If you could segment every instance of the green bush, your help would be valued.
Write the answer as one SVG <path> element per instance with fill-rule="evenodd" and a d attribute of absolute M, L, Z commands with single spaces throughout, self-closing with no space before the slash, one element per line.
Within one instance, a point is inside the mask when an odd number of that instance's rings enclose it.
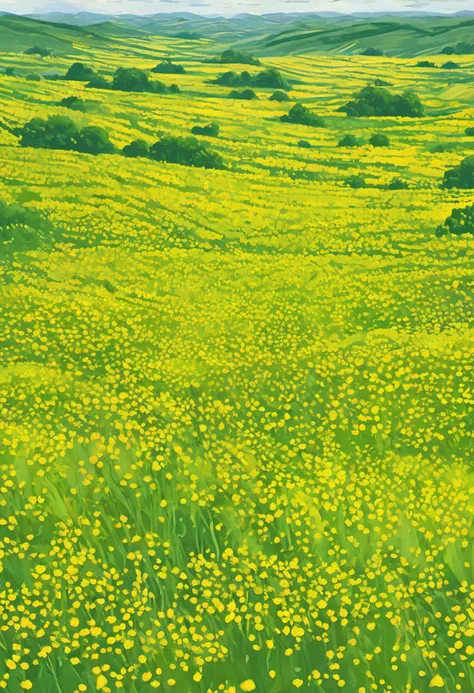
<path fill-rule="evenodd" d="M 451 215 L 447 218 L 443 224 L 438 226 L 436 230 L 436 235 L 440 237 L 450 233 L 455 235 L 474 234 L 474 205 L 463 208 L 456 208 L 452 210 Z"/>
<path fill-rule="evenodd" d="M 149 148 L 146 142 L 142 139 L 136 139 L 122 149 L 122 154 L 127 157 L 132 158 L 142 157 L 145 158 L 149 156 Z"/>
<path fill-rule="evenodd" d="M 55 115 L 50 117 L 46 120 L 38 117 L 33 118 L 22 127 L 15 130 L 15 134 L 18 134 L 20 138 L 20 145 L 24 147 L 69 150 L 75 150 L 79 130 L 75 123 L 68 117 Z"/>
<path fill-rule="evenodd" d="M 354 174 L 348 177 L 345 182 L 348 186 L 355 189 L 359 189 L 368 187 L 368 186 L 365 180 L 362 176 Z"/>
<path fill-rule="evenodd" d="M 109 138 L 108 134 L 103 128 L 95 126 L 88 126 L 81 129 L 67 116 L 51 116 L 46 120 L 39 118 L 34 118 L 20 128 L 16 128 L 14 132 L 20 139 L 20 146 L 27 147 L 77 151 L 92 154 L 114 153 L 115 149 Z"/>
<path fill-rule="evenodd" d="M 366 86 L 357 95 L 356 93 L 354 100 L 350 101 L 339 110 L 346 112 L 348 116 L 357 117 L 384 116 L 421 117 L 424 115 L 424 108 L 418 96 L 413 92 L 408 91 L 401 94 L 393 94 L 385 88 Z"/>
<path fill-rule="evenodd" d="M 251 78 L 251 86 L 257 88 L 276 89 L 288 91 L 292 88 L 289 83 L 276 68 L 269 68 L 258 73 Z"/>
<path fill-rule="evenodd" d="M 474 136 L 474 127 L 467 127 L 465 130 L 465 134 L 468 136 Z"/>
<path fill-rule="evenodd" d="M 392 181 L 388 184 L 387 189 L 392 190 L 400 190 L 409 189 L 409 184 L 401 179 L 397 177 L 392 179 Z"/>
<path fill-rule="evenodd" d="M 304 140 L 300 140 L 297 144 L 298 147 L 308 149 L 312 148 L 312 146 L 308 141 Z"/>
<path fill-rule="evenodd" d="M 104 76 L 100 75 L 95 75 L 88 84 L 85 84 L 86 88 L 99 89 L 111 89 L 112 85 Z"/>
<path fill-rule="evenodd" d="M 25 78 L 28 81 L 33 81 L 37 82 L 42 81 L 42 78 L 40 74 L 36 73 L 32 72 L 34 73 L 28 73 Z"/>
<path fill-rule="evenodd" d="M 195 125 L 192 129 L 192 135 L 199 135 L 211 137 L 219 137 L 219 125 L 214 122 L 204 126 Z"/>
<path fill-rule="evenodd" d="M 181 65 L 174 64 L 171 60 L 165 59 L 154 68 L 150 71 L 153 73 L 164 74 L 185 74 L 185 68 Z"/>
<path fill-rule="evenodd" d="M 151 146 L 149 155 L 151 159 L 164 162 L 183 165 L 216 169 L 224 169 L 224 163 L 221 157 L 218 153 L 213 151 L 194 137 L 176 137 L 168 135 L 160 139 Z"/>
<path fill-rule="evenodd" d="M 91 68 L 87 66 L 80 62 L 76 62 L 71 65 L 66 74 L 65 77 L 66 80 L 87 82 L 93 79 L 95 75 L 95 71 Z"/>
<path fill-rule="evenodd" d="M 210 62 L 224 64 L 243 64 L 247 65 L 260 66 L 261 62 L 257 59 L 251 55 L 243 52 L 237 51 L 233 49 L 227 49 L 219 56 L 210 59 L 206 62 Z"/>
<path fill-rule="evenodd" d="M 390 145 L 390 141 L 387 135 L 380 133 L 376 133 L 370 137 L 369 142 L 372 146 L 377 147 L 387 147 Z"/>
<path fill-rule="evenodd" d="M 433 62 L 426 60 L 421 60 L 416 63 L 415 67 L 422 68 L 436 68 L 435 62 L 434 64 Z"/>
<path fill-rule="evenodd" d="M 289 101 L 289 97 L 287 93 L 286 92 L 281 90 L 277 90 L 271 95 L 269 100 L 271 101 L 275 101 L 280 103 L 287 102 Z"/>
<path fill-rule="evenodd" d="M 84 101 L 80 97 L 74 96 L 70 96 L 68 97 L 64 97 L 59 103 L 60 106 L 71 109 L 72 110 L 84 112 L 86 111 L 86 106 Z"/>
<path fill-rule="evenodd" d="M 441 66 L 441 69 L 453 70 L 457 69 L 461 69 L 461 65 L 460 65 L 457 63 L 452 61 L 448 61 Z"/>
<path fill-rule="evenodd" d="M 306 107 L 300 103 L 296 103 L 290 110 L 288 114 L 281 116 L 280 121 L 285 122 L 315 127 L 326 127 L 326 124 L 323 118 L 315 114 Z"/>
<path fill-rule="evenodd" d="M 144 71 L 137 68 L 127 68 L 119 67 L 113 75 L 112 89 L 127 92 L 145 92 L 159 94 L 179 93 L 179 88 L 176 84 L 168 87 L 160 81 L 156 80 L 152 82 Z"/>
<path fill-rule="evenodd" d="M 384 55 L 383 51 L 377 48 L 373 47 L 369 47 L 367 48 L 361 52 L 361 55 L 366 56 L 375 57 L 379 57 Z"/>
<path fill-rule="evenodd" d="M 238 90 L 234 90 L 229 93 L 228 98 L 240 100 L 255 100 L 258 98 L 254 90 L 248 88 L 240 91 Z"/>
<path fill-rule="evenodd" d="M 104 128 L 97 126 L 86 126 L 79 131 L 76 141 L 75 151 L 96 155 L 103 154 L 111 154 L 115 152 L 115 148 L 109 138 L 108 132 Z"/>
<path fill-rule="evenodd" d="M 15 74 L 15 68 L 11 67 L 6 67 L 5 70 L 5 75 L 8 76 L 14 76 Z"/>
<path fill-rule="evenodd" d="M 347 147 L 351 148 L 355 147 L 360 146 L 360 143 L 358 139 L 355 135 L 351 134 L 346 134 L 339 140 L 338 145 L 340 147 Z"/>
<path fill-rule="evenodd" d="M 215 80 L 210 80 L 209 84 L 210 83 L 228 87 L 238 87 L 249 86 L 251 82 L 251 76 L 249 72 L 245 71 L 239 74 L 234 71 L 228 71 L 217 77 Z"/>
<path fill-rule="evenodd" d="M 47 57 L 51 55 L 52 55 L 52 51 L 46 48 L 36 45 L 32 47 L 25 50 L 24 53 L 26 55 L 37 55 L 41 57 Z"/>
<path fill-rule="evenodd" d="M 474 155 L 470 155 L 461 161 L 459 165 L 446 171 L 443 178 L 442 187 L 449 189 L 455 188 L 464 189 L 474 189 Z"/>

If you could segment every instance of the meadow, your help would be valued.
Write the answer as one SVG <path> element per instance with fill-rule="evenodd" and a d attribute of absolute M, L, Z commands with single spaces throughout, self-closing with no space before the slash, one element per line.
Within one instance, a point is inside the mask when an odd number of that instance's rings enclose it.
<path fill-rule="evenodd" d="M 472 384 L 473 378 L 472 235 L 435 237 L 435 229 L 454 208 L 473 203 L 473 190 L 441 189 L 442 173 L 474 150 L 474 139 L 463 134 L 474 117 L 474 56 L 456 56 L 462 71 L 416 69 L 416 59 L 331 55 L 280 56 L 262 59 L 294 82 L 289 104 L 271 102 L 261 89 L 255 102 L 232 101 L 226 88 L 206 83 L 224 71 L 223 66 L 201 61 L 218 50 L 210 40 L 115 38 L 112 46 L 77 44 L 83 62 L 109 75 L 119 66 L 149 69 L 165 56 L 184 64 L 187 74 L 162 77 L 179 85 L 183 93 L 165 96 L 85 89 L 83 83 L 24 79 L 27 73 L 65 72 L 75 59 L 0 52 L 0 69 L 13 66 L 17 75 L 0 77 L 0 199 L 44 212 L 56 233 L 29 250 L 0 249 L 0 690 L 51 693 L 175 691 L 179 693 L 289 693 L 297 689 L 326 693 L 422 693 L 474 691 L 474 474 L 472 470 Z M 61 113 L 79 124 L 105 126 L 117 148 L 138 137 L 152 143 L 159 134 L 189 134 L 192 126 L 219 122 L 220 138 L 207 141 L 226 160 L 226 170 L 207 170 L 125 157 L 20 147 L 11 129 L 34 117 Z M 337 109 L 374 78 L 388 80 L 396 92 L 415 87 L 426 109 L 425 118 L 349 118 Z M 311 128 L 279 121 L 297 100 L 324 117 L 327 128 Z M 86 100 L 85 114 L 58 107 L 61 98 L 76 95 Z M 344 134 L 354 134 L 366 143 L 352 150 L 336 146 Z M 390 147 L 374 148 L 366 142 L 375 132 L 389 135 Z M 369 187 L 354 190 L 344 183 L 350 175 L 362 175 Z M 386 186 L 395 176 L 409 183 L 408 189 L 390 191 Z M 296 146 L 305 138 L 311 149 Z"/>

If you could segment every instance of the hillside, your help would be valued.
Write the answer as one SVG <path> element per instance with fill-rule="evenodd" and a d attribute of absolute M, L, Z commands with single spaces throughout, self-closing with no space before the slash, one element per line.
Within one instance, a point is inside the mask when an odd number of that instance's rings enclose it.
<path fill-rule="evenodd" d="M 222 64 L 208 59 L 227 47 L 233 23 L 184 18 L 218 33 L 204 39 L 175 38 L 177 18 L 169 17 L 171 37 L 112 16 L 87 27 L 3 16 L 0 30 L 0 82 L 0 689 L 9 693 L 340 693 L 470 693 L 474 690 L 474 508 L 473 431 L 474 55 L 457 55 L 458 69 L 440 69 L 447 56 L 434 55 L 433 66 L 417 66 L 418 57 L 350 55 L 346 38 L 374 42 L 374 25 L 384 30 L 384 46 L 404 28 L 416 43 L 459 24 L 459 18 L 402 20 L 322 18 L 320 29 L 334 39 L 330 53 L 317 52 L 308 36 L 304 54 L 283 54 L 302 40 L 291 33 L 295 17 L 249 20 L 248 45 L 261 45 L 261 64 Z M 44 59 L 21 51 L 41 41 L 58 52 Z M 73 71 L 93 83 L 63 78 L 79 54 L 82 65 Z M 235 91 L 221 75 L 228 70 L 239 74 Z"/>

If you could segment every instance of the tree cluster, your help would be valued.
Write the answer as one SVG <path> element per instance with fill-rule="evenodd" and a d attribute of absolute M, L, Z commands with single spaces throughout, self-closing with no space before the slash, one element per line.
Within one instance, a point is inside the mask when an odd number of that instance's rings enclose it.
<path fill-rule="evenodd" d="M 290 110 L 289 113 L 281 116 L 280 118 L 281 122 L 303 125 L 314 127 L 326 127 L 326 124 L 323 118 L 317 115 L 300 103 L 296 103 Z"/>
<path fill-rule="evenodd" d="M 443 224 L 439 225 L 436 230 L 436 236 L 441 237 L 447 234 L 461 235 L 468 234 L 474 235 L 474 205 L 463 208 L 457 208 L 453 209 L 450 216 L 445 220 Z"/>
<path fill-rule="evenodd" d="M 474 155 L 470 155 L 461 161 L 459 165 L 451 169 L 445 171 L 442 184 L 442 188 L 453 189 L 451 188 L 466 189 L 474 189 Z"/>
<path fill-rule="evenodd" d="M 194 137 L 188 137 L 165 135 L 149 147 L 144 140 L 136 140 L 124 147 L 122 151 L 123 155 L 132 158 L 140 157 L 147 158 L 157 161 L 188 166 L 200 167 L 214 169 L 224 169 L 225 167 L 223 160 L 220 154 L 210 149 L 203 143 L 198 140 Z"/>
<path fill-rule="evenodd" d="M 256 66 L 260 66 L 261 62 L 256 58 L 250 54 L 232 49 L 228 49 L 223 51 L 220 56 L 216 56 L 206 61 L 209 62 L 223 64 L 240 64 Z"/>
<path fill-rule="evenodd" d="M 151 73 L 164 74 L 185 74 L 185 68 L 181 65 L 175 64 L 169 59 L 165 59 L 156 66 L 155 68 L 151 69 Z"/>
<path fill-rule="evenodd" d="M 69 117 L 55 115 L 45 119 L 37 117 L 32 119 L 23 126 L 15 129 L 14 132 L 19 138 L 20 145 L 24 147 L 67 150 L 97 155 L 114 153 L 115 149 L 106 130 L 98 126 L 87 126 L 81 129 Z"/>
<path fill-rule="evenodd" d="M 210 80 L 209 83 L 229 87 L 249 87 L 267 89 L 276 89 L 286 91 L 290 90 L 291 86 L 284 76 L 275 68 L 268 68 L 252 76 L 248 71 L 244 71 L 240 74 L 233 71 L 225 72 L 214 80 Z"/>
<path fill-rule="evenodd" d="M 424 115 L 424 108 L 417 94 L 408 90 L 402 94 L 394 94 L 382 87 L 378 87 L 366 86 L 355 97 L 344 106 L 340 108 L 341 111 L 346 112 L 348 116 L 357 117 L 384 116 L 421 117 Z"/>

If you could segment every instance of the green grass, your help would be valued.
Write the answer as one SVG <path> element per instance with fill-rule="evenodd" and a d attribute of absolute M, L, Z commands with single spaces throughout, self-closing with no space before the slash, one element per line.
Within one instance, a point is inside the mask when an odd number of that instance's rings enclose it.
<path fill-rule="evenodd" d="M 472 203 L 472 191 L 441 190 L 443 171 L 459 162 L 473 142 L 462 134 L 473 118 L 474 102 L 468 78 L 474 60 L 464 56 L 462 76 L 413 68 L 416 60 L 335 56 L 276 57 L 265 61 L 295 81 L 291 102 L 301 101 L 326 118 L 327 130 L 284 124 L 278 119 L 292 105 L 271 103 L 263 90 L 257 102 L 237 104 L 226 98 L 228 90 L 205 83 L 224 70 L 200 59 L 219 50 L 212 42 L 116 37 L 99 49 L 82 38 L 76 43 L 87 63 L 110 75 L 120 65 L 150 68 L 163 56 L 182 60 L 188 74 L 162 79 L 179 82 L 184 94 L 163 96 L 86 90 L 81 83 L 25 81 L 28 71 L 65 71 L 74 58 L 57 56 L 46 61 L 14 53 L 0 54 L 0 66 L 13 65 L 20 74 L 0 80 L 0 198 L 45 212 L 56 230 L 55 238 L 31 251 L 2 247 L 0 266 L 0 686 L 9 692 L 147 691 L 288 693 L 294 690 L 399 693 L 464 692 L 474 689 L 472 661 L 474 626 L 472 423 L 472 238 L 436 238 L 434 231 L 454 207 Z M 32 117 L 71 114 L 78 125 L 103 125 L 119 147 L 140 136 L 151 144 L 160 134 L 188 134 L 194 124 L 220 123 L 221 136 L 208 142 L 226 159 L 227 171 L 212 171 L 109 156 L 21 148 L 9 129 Z M 336 109 L 374 77 L 388 79 L 398 91 L 415 86 L 428 112 L 424 119 L 349 119 Z M 336 142 L 348 132 L 366 141 L 376 131 L 390 136 L 390 148 L 339 149 Z M 72 113 L 56 104 L 71 94 L 86 99 L 87 113 Z M 363 175 L 372 187 L 353 191 L 344 182 L 350 174 Z M 383 187 L 397 175 L 410 183 L 410 190 L 388 191 Z M 430 153 L 438 141 L 453 145 L 446 153 Z M 310 140 L 313 149 L 297 148 L 300 139 Z"/>

